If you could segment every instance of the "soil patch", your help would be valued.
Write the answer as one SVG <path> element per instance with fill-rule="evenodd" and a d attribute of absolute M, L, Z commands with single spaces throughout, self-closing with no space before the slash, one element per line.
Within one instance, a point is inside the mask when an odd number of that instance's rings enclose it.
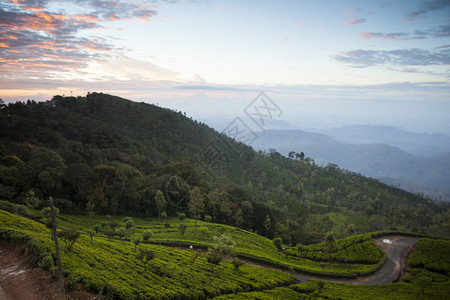
<path fill-rule="evenodd" d="M 0 243 L 0 299 L 5 300 L 40 300 L 44 299 L 53 300 L 65 299 L 65 296 L 60 294 L 58 281 L 56 278 L 52 278 L 49 272 L 40 268 L 35 268 L 30 265 L 27 260 L 27 249 L 23 246 Z M 96 295 L 81 291 L 71 291 L 69 294 L 70 298 L 82 300 L 99 299 Z"/>

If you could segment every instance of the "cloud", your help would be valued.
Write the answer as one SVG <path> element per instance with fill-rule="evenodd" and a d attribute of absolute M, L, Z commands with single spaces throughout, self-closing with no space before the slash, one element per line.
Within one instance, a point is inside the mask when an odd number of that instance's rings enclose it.
<path fill-rule="evenodd" d="M 423 31 L 417 30 L 411 33 L 409 32 L 382 33 L 378 32 L 362 32 L 358 34 L 362 39 L 378 38 L 388 40 L 414 40 L 431 38 L 435 38 L 450 37 L 450 25 L 443 25 L 441 26 L 432 28 L 428 30 Z"/>
<path fill-rule="evenodd" d="M 430 51 L 421 49 L 402 49 L 386 51 L 384 50 L 379 51 L 373 50 L 355 50 L 341 53 L 338 55 L 334 56 L 335 59 L 356 68 L 361 68 L 380 65 L 393 66 L 418 66 L 441 65 L 450 65 L 450 49 Z"/>
<path fill-rule="evenodd" d="M 441 10 L 445 10 L 450 8 L 450 1 L 446 0 L 434 0 L 430 1 L 422 2 L 417 9 L 413 11 L 409 14 L 402 20 L 406 21 L 412 21 L 422 16 L 423 15 L 433 11 Z"/>
<path fill-rule="evenodd" d="M 114 21 L 126 19 L 135 19 L 147 22 L 157 13 L 145 4 L 131 3 L 120 1 L 88 0 L 76 0 L 58 1 L 58 12 L 50 11 L 57 0 L 6 0 L 0 3 L 0 55 L 0 78 L 16 77 L 38 76 L 42 78 L 50 78 L 59 76 L 54 72 L 62 72 L 86 67 L 89 62 L 102 61 L 108 59 L 115 53 L 124 50 L 114 46 L 109 40 L 93 36 L 79 35 L 81 31 L 96 29 L 107 29 L 101 25 L 101 21 Z M 65 13 L 65 10 L 69 10 L 76 4 L 78 8 L 76 14 Z"/>
<path fill-rule="evenodd" d="M 366 19 L 364 18 L 352 18 L 352 19 L 346 22 L 345 25 L 358 25 L 366 22 Z"/>

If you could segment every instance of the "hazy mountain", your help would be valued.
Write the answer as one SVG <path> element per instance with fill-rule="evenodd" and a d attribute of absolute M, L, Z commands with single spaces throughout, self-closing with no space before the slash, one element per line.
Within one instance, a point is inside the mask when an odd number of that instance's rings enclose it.
<path fill-rule="evenodd" d="M 286 156 L 290 151 L 304 152 L 306 156 L 313 158 L 317 164 L 324 165 L 331 163 L 337 164 L 341 168 L 360 173 L 364 175 L 376 178 L 393 178 L 394 181 L 398 180 L 411 183 L 414 188 L 409 188 L 417 192 L 427 192 L 421 186 L 431 190 L 439 190 L 432 195 L 438 195 L 440 191 L 450 190 L 450 153 L 441 154 L 429 157 L 416 156 L 401 149 L 384 143 L 370 144 L 351 144 L 342 142 L 320 133 L 313 133 L 300 130 L 270 130 L 263 132 L 258 132 L 258 138 L 251 144 L 256 150 L 268 150 L 272 148 Z"/>
<path fill-rule="evenodd" d="M 348 126 L 340 128 L 325 129 L 313 130 L 327 135 L 341 142 L 355 144 L 372 144 L 385 143 L 399 148 L 403 150 L 419 156 L 430 156 L 443 153 L 450 152 L 450 136 L 439 133 L 423 133 L 411 132 L 401 129 L 388 126 L 357 125 L 353 126 Z"/>

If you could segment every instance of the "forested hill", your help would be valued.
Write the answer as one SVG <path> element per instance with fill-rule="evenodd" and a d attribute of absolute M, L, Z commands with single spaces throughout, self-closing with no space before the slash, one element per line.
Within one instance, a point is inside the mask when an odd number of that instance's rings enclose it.
<path fill-rule="evenodd" d="M 33 193 L 41 200 L 53 195 L 61 209 L 73 212 L 97 214 L 125 214 L 143 216 L 173 215 L 182 211 L 187 212 L 188 193 L 195 187 L 199 188 L 206 201 L 201 216 L 208 215 L 215 221 L 254 230 L 267 236 L 282 236 L 289 242 L 301 241 L 310 242 L 331 228 L 314 228 L 314 220 L 331 212 L 344 212 L 354 216 L 362 231 L 386 229 L 402 226 L 410 230 L 428 230 L 439 227 L 447 221 L 443 207 L 427 199 L 340 169 L 335 166 L 317 167 L 312 159 L 297 154 L 288 159 L 276 152 L 267 153 L 257 152 L 178 112 L 143 103 L 137 103 L 117 97 L 99 93 L 94 93 L 83 97 L 56 97 L 45 103 L 27 102 L 10 104 L 0 109 L 0 158 L 0 197 L 17 202 L 27 202 Z M 162 191 L 167 206 L 160 207 L 154 198 L 158 190 Z M 367 215 L 367 220 L 357 219 L 362 215 Z M 300 153 L 302 149 L 291 149 Z"/>

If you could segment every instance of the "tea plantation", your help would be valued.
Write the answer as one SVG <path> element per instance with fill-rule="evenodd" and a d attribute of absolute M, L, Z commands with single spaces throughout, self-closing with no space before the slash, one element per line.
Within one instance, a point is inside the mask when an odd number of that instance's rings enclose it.
<path fill-rule="evenodd" d="M 337 240 L 335 252 L 324 254 L 322 244 L 296 247 L 286 247 L 286 251 L 278 251 L 272 241 L 254 233 L 233 227 L 199 221 L 196 228 L 192 219 L 182 220 L 187 227 L 183 235 L 179 229 L 180 219 L 174 218 L 165 220 L 95 216 L 77 216 L 60 214 L 57 219 L 59 230 L 75 230 L 81 233 L 70 252 L 64 243 L 60 242 L 63 269 L 72 284 L 79 282 L 88 291 L 115 299 L 328 299 L 413 299 L 419 297 L 425 299 L 445 299 L 450 293 L 450 282 L 446 278 L 431 272 L 418 269 L 403 282 L 376 286 L 353 285 L 312 280 L 301 284 L 290 273 L 298 271 L 309 274 L 349 278 L 375 272 L 384 262 L 386 255 L 371 242 L 371 238 L 382 233 L 367 234 Z M 54 262 L 51 258 L 55 256 L 54 246 L 49 229 L 39 221 L 45 222 L 45 216 L 35 210 L 29 212 L 37 221 L 22 217 L 0 210 L 0 239 L 18 243 L 27 243 L 37 254 L 36 262 L 43 267 L 54 271 Z M 209 263 L 203 251 L 215 244 L 213 236 L 228 235 L 235 243 L 236 254 L 245 262 L 245 258 L 285 269 L 285 272 L 243 264 L 237 268 L 230 261 L 226 261 L 223 268 Z M 448 250 L 448 240 L 421 239 L 411 258 L 411 264 L 433 271 L 449 272 L 435 268 L 434 259 L 448 262 L 450 256 L 444 257 Z M 151 250 L 155 257 L 146 264 L 137 255 L 144 250 Z M 142 240 L 143 233 L 152 231 L 147 241 Z M 430 278 L 424 288 L 420 282 L 423 277 Z M 429 246 L 440 251 L 428 251 Z M 121 233 L 113 236 L 112 232 Z"/>

